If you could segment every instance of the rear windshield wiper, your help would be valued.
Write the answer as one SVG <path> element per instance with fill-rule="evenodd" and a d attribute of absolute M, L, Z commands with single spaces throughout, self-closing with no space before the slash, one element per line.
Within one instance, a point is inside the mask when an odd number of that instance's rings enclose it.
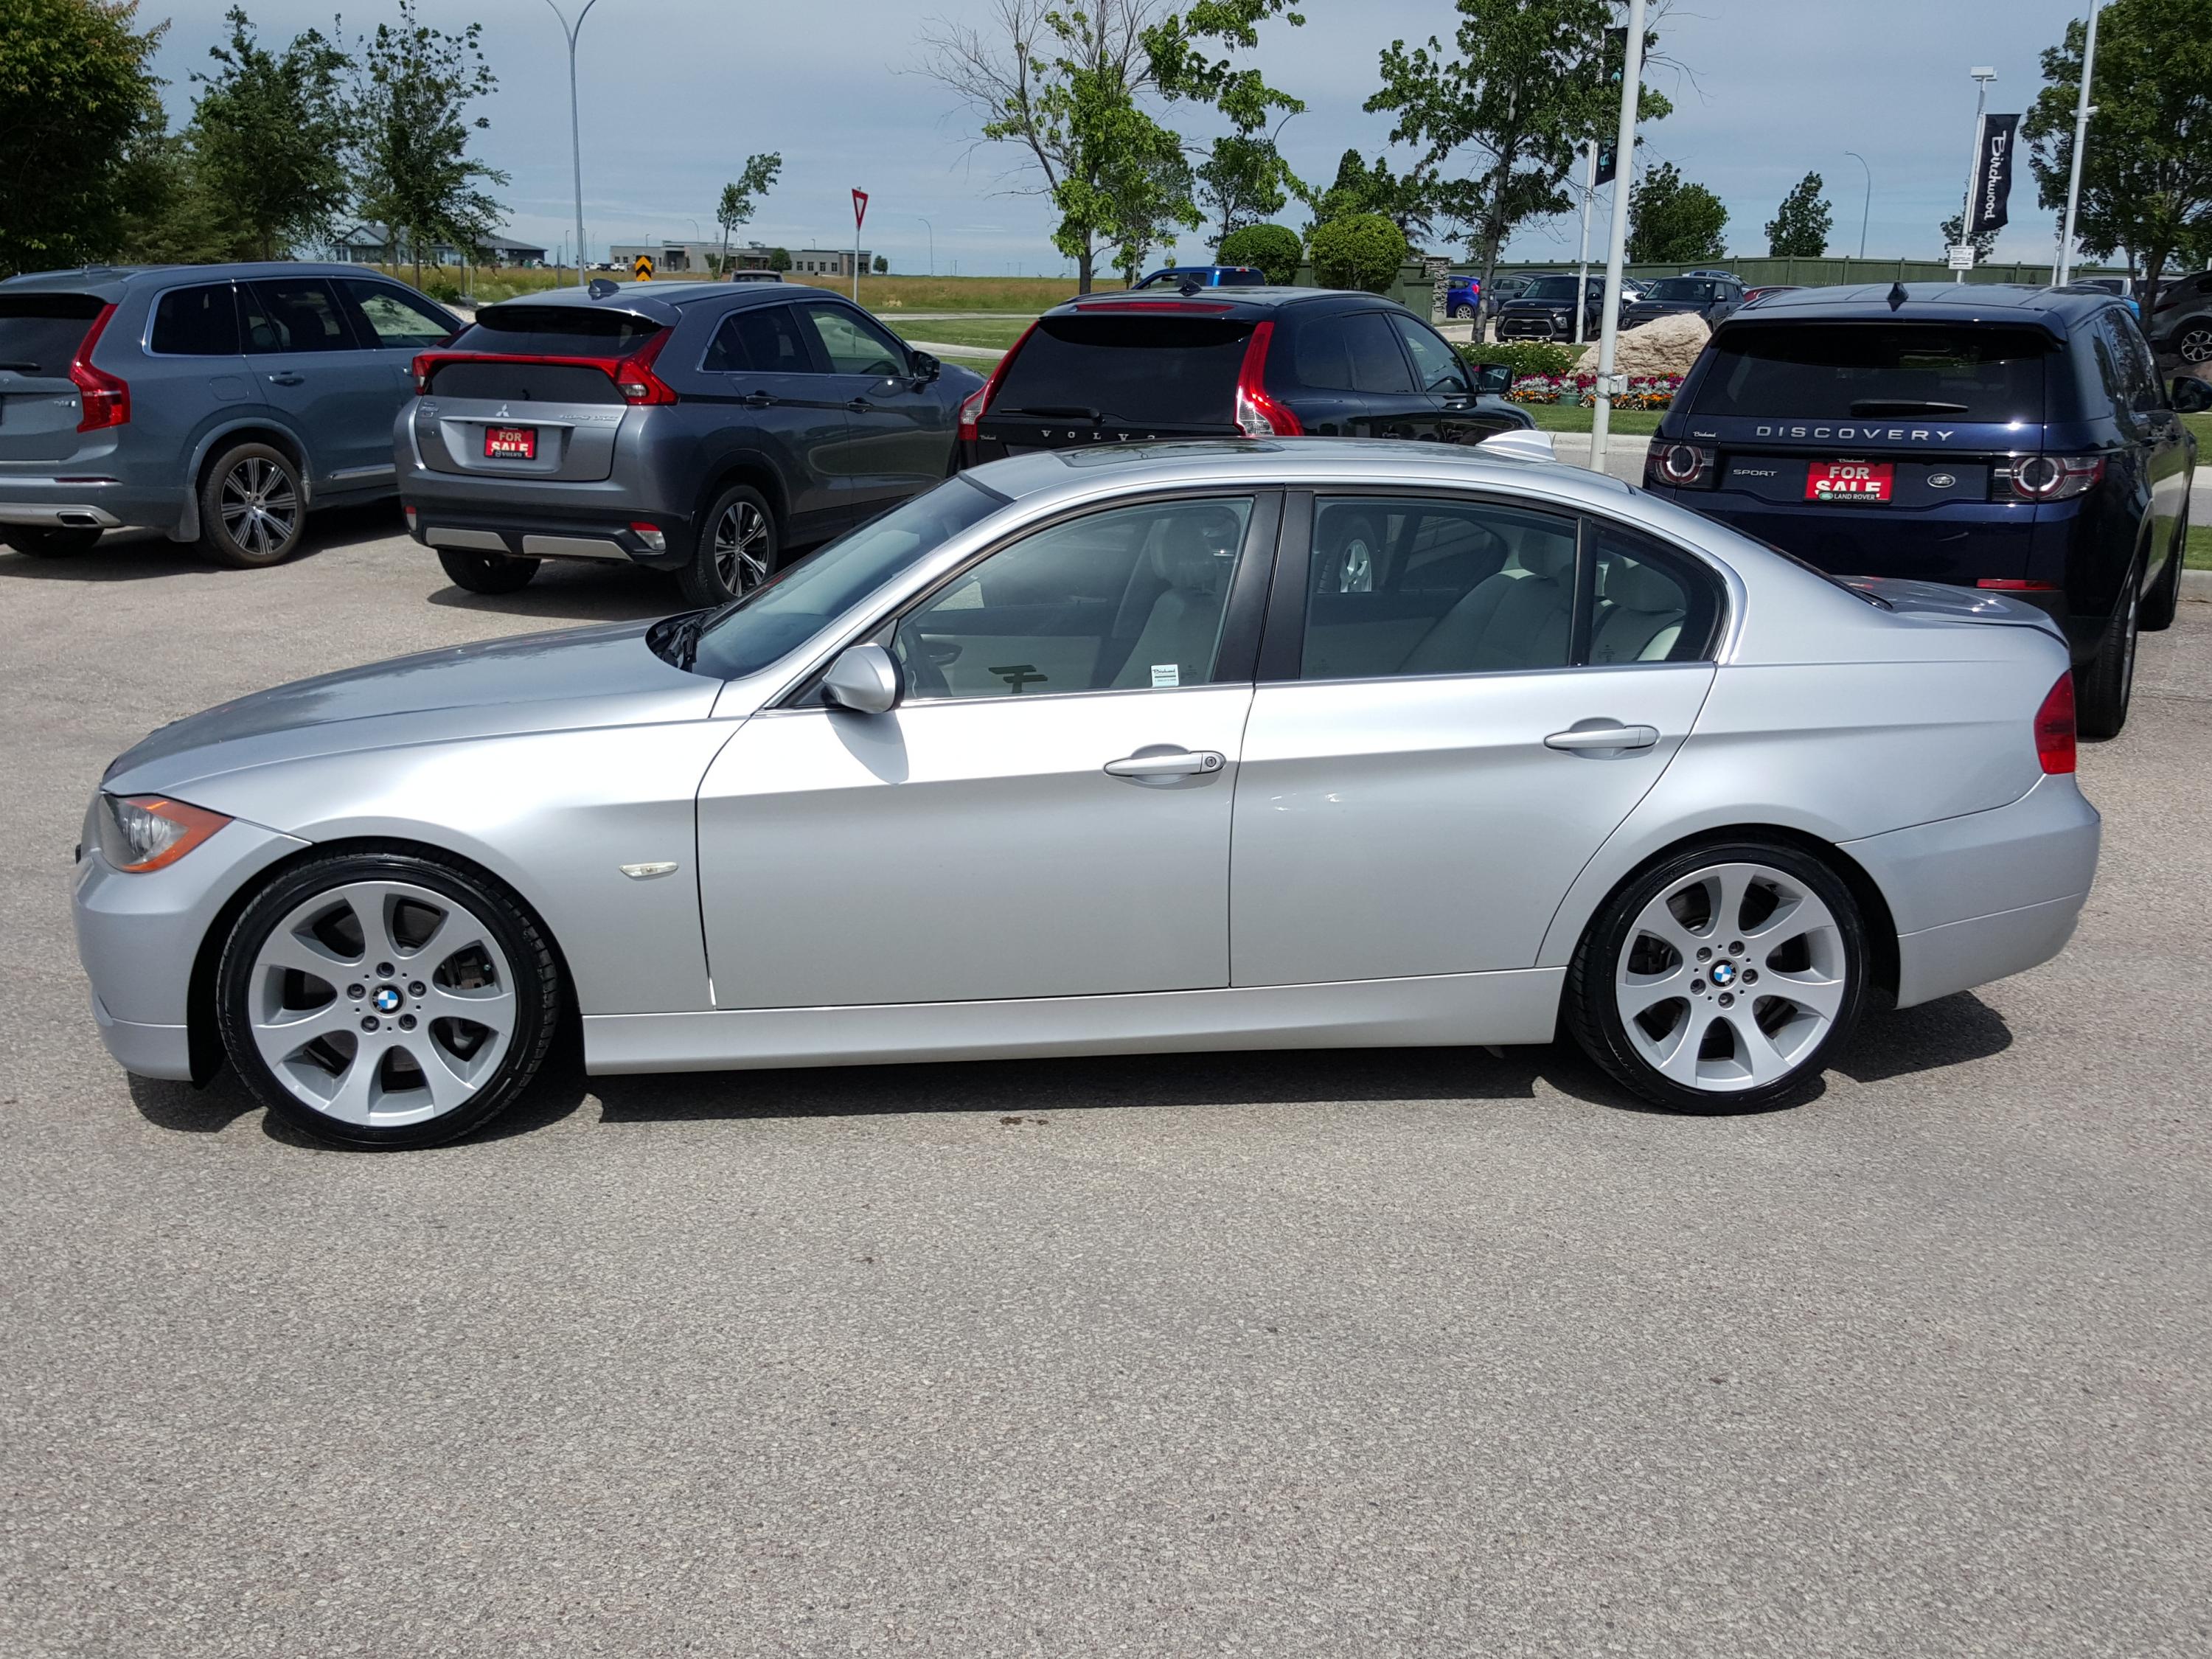
<path fill-rule="evenodd" d="M 1054 418 L 1083 418 L 1099 422 L 1109 417 L 1093 407 L 1073 405 L 1038 405 L 1010 408 L 997 411 L 1003 414 L 1039 416 Z"/>
<path fill-rule="evenodd" d="M 1917 413 L 1960 415 L 1968 412 L 1968 405 L 1951 402 L 1902 398 L 1870 398 L 1853 401 L 1848 408 L 1852 416 L 1904 415 Z"/>

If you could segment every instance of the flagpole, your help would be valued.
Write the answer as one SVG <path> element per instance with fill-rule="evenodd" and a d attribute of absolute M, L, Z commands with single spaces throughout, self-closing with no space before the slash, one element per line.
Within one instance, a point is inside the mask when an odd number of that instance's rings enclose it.
<path fill-rule="evenodd" d="M 2100 0 L 2090 0 L 2084 55 L 2078 99 L 2065 209 L 2054 286 L 2065 287 L 2070 281 L 2083 154 L 2087 125 L 2097 107 L 2090 103 Z"/>
<path fill-rule="evenodd" d="M 1976 67 L 1969 71 L 1978 88 L 1973 147 L 1960 218 L 1960 245 L 1972 246 L 1973 193 L 1982 165 L 1983 125 L 1986 109 L 1986 87 L 1997 77 L 1994 68 Z M 1954 270 L 1954 283 L 1964 283 L 1965 269 Z"/>
<path fill-rule="evenodd" d="M 1594 136 L 1589 141 L 1585 183 L 1583 194 L 1580 252 L 1578 260 L 1573 341 L 1577 345 L 1583 344 L 1585 334 L 1586 294 L 1590 222 L 1595 184 L 1598 143 Z"/>

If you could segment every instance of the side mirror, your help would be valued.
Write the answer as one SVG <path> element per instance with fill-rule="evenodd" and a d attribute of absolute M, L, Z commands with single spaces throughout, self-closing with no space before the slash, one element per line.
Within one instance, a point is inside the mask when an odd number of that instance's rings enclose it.
<path fill-rule="evenodd" d="M 1488 363 L 1476 366 L 1476 388 L 1479 393 L 1485 395 L 1506 396 L 1510 391 L 1514 378 L 1512 365 L 1505 363 Z"/>
<path fill-rule="evenodd" d="M 821 683 L 821 696 L 826 704 L 862 714 L 880 714 L 890 711 L 900 702 L 902 677 L 896 660 L 880 645 L 865 643 L 848 647 L 833 663 Z"/>
<path fill-rule="evenodd" d="M 930 353 L 913 349 L 910 353 L 911 370 L 914 379 L 925 383 L 933 381 L 939 378 L 942 366 L 940 361 Z"/>
<path fill-rule="evenodd" d="M 2172 405 L 2179 413 L 2200 413 L 2212 411 L 2212 382 L 2192 376 L 2178 376 L 2172 383 Z"/>

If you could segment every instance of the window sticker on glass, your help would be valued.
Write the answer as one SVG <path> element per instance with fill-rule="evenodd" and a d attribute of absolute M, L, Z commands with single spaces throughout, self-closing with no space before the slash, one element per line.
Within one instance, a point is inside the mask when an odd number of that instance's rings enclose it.
<path fill-rule="evenodd" d="M 1179 665 L 1175 663 L 1151 665 L 1151 683 L 1153 690 L 1179 687 Z"/>

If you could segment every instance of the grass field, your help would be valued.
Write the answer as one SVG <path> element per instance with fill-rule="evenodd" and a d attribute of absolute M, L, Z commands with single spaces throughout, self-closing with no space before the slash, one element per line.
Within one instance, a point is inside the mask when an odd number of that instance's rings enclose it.
<path fill-rule="evenodd" d="M 1592 430 L 1594 410 L 1587 406 L 1557 404 L 1531 404 L 1523 406 L 1541 430 L 1588 434 Z M 1663 413 L 1656 410 L 1617 410 L 1612 416 L 1609 431 L 1614 435 L 1648 435 L 1656 432 Z"/>
<path fill-rule="evenodd" d="M 2199 447 L 2199 470 L 2212 469 L 2212 412 L 2184 414 L 2181 418 L 2187 428 L 2197 435 Z"/>
<path fill-rule="evenodd" d="M 902 337 L 951 344 L 971 346 L 983 350 L 1002 351 L 1010 348 L 1030 325 L 1029 318 L 920 319 L 901 320 L 896 313 L 885 313 Z"/>
<path fill-rule="evenodd" d="M 2189 569 L 2212 570 L 2212 526 L 2192 526 L 2189 530 L 2185 565 Z"/>

